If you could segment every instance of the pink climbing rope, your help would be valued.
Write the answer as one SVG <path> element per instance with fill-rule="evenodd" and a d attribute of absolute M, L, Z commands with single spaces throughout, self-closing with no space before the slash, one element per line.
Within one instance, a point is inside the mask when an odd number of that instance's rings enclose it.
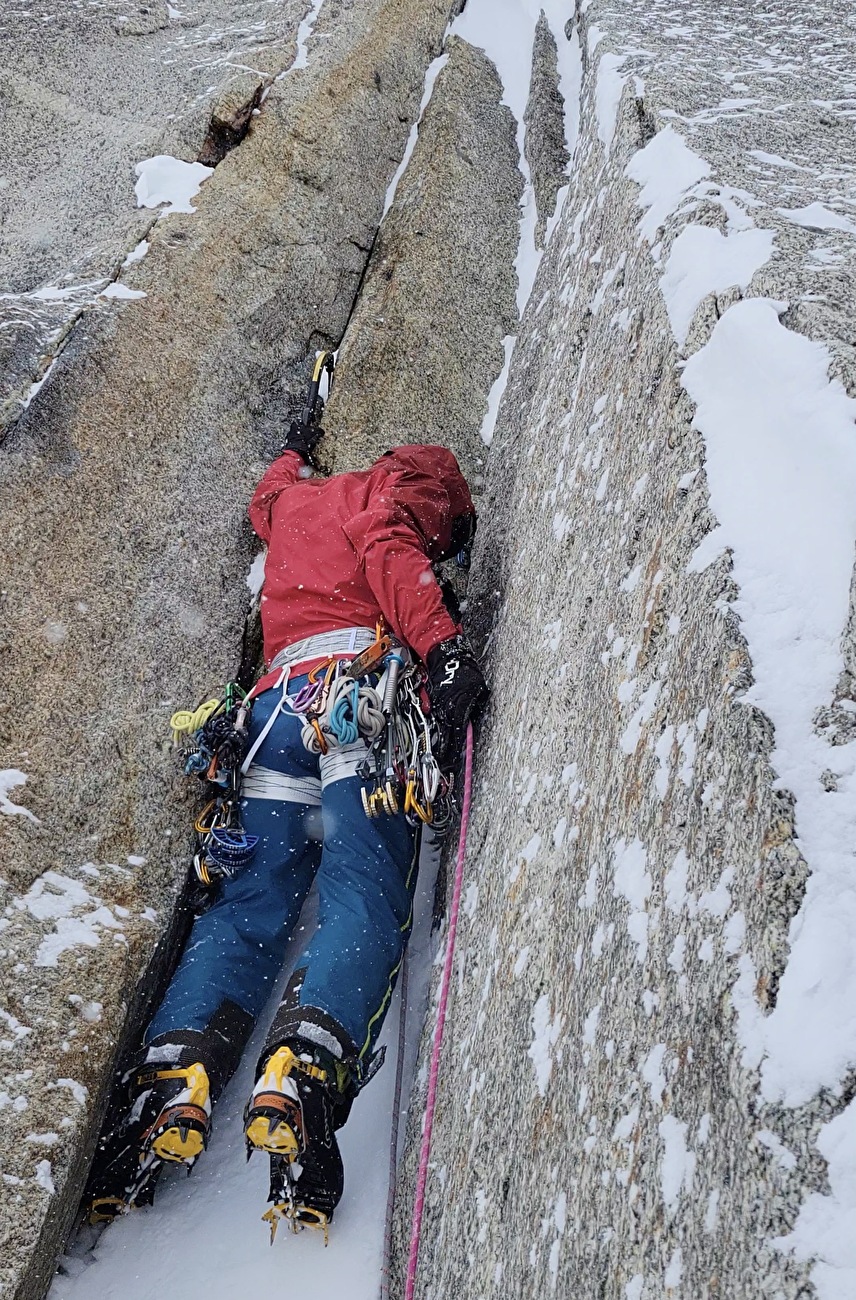
<path fill-rule="evenodd" d="M 472 725 L 468 723 L 466 739 L 464 784 L 461 820 L 446 951 L 440 990 L 437 1020 L 432 1047 L 425 1114 L 412 1223 L 405 1292 L 405 1300 L 413 1300 L 418 1262 L 438 1079 L 441 1048 L 447 1011 L 462 887 L 467 834 L 471 800 L 473 741 Z"/>

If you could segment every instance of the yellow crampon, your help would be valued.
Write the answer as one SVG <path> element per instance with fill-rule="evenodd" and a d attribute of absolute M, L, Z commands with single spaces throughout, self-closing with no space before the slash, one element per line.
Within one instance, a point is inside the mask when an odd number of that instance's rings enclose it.
<path fill-rule="evenodd" d="M 144 1139 L 143 1154 L 153 1153 L 164 1162 L 192 1164 L 206 1147 L 211 1108 L 209 1079 L 204 1066 L 197 1062 L 185 1068 L 146 1071 L 139 1076 L 138 1082 L 142 1084 L 149 1082 L 153 1084 L 166 1079 L 184 1080 L 185 1085 L 174 1101 L 166 1104 Z"/>
<path fill-rule="evenodd" d="M 120 1215 L 128 1212 L 133 1206 L 129 1202 L 118 1196 L 97 1197 L 91 1201 L 86 1212 L 86 1222 L 93 1226 L 102 1223 L 109 1224 Z"/>
<path fill-rule="evenodd" d="M 301 1060 L 288 1046 L 278 1048 L 269 1059 L 248 1105 L 245 1117 L 245 1135 L 249 1147 L 294 1160 L 305 1148 L 302 1109 L 295 1084 L 291 1080 L 291 1075 L 296 1072 L 305 1074 L 322 1082 L 326 1080 L 326 1072 L 317 1065 Z"/>
<path fill-rule="evenodd" d="M 287 1221 L 292 1232 L 296 1234 L 305 1228 L 323 1232 L 325 1247 L 329 1245 L 329 1217 L 321 1211 L 307 1206 L 291 1205 L 287 1202 L 278 1202 L 265 1212 L 261 1218 L 270 1225 L 270 1244 L 273 1245 L 279 1223 L 283 1218 Z"/>

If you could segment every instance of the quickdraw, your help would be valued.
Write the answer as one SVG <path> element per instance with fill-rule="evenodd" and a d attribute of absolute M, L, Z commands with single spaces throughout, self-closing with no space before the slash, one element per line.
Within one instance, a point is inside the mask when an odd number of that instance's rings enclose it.
<path fill-rule="evenodd" d="M 193 862 L 195 873 L 201 883 L 211 885 L 221 878 L 231 876 L 250 861 L 258 845 L 258 837 L 247 834 L 241 825 L 239 809 L 240 769 L 249 744 L 248 724 L 251 708 L 251 701 L 236 683 L 228 683 L 221 699 L 209 699 L 196 709 L 177 711 L 170 720 L 173 742 L 182 747 L 185 774 L 198 776 L 213 789 L 212 796 L 196 819 L 194 825 L 198 840 Z"/>
<path fill-rule="evenodd" d="M 358 774 L 373 786 L 362 790 L 362 803 L 367 816 L 394 815 L 402 808 L 410 823 L 420 822 L 431 825 L 436 834 L 443 835 L 454 819 L 453 779 L 443 776 L 435 757 L 429 719 L 423 706 L 425 678 L 421 667 L 407 662 L 399 650 L 394 650 L 387 656 L 382 698 L 383 729 L 371 742 L 367 756 L 358 769 Z"/>

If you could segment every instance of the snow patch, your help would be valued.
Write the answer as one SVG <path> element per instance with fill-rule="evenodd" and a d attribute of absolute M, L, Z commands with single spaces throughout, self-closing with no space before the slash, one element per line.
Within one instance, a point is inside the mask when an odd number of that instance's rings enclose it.
<path fill-rule="evenodd" d="M 110 909 L 93 897 L 81 882 L 54 871 L 48 871 L 36 880 L 24 896 L 14 901 L 14 906 L 20 910 L 27 910 L 36 920 L 56 920 L 55 929 L 41 940 L 33 965 L 39 967 L 56 967 L 61 953 L 78 946 L 95 947 L 99 944 L 103 929 L 122 931 L 123 926 Z M 86 906 L 92 906 L 92 910 L 81 917 L 73 914 Z"/>
<path fill-rule="evenodd" d="M 553 1052 L 563 1025 L 563 1016 L 558 1013 L 553 1017 L 551 1011 L 550 998 L 543 993 L 538 999 L 533 1009 L 532 1020 L 533 1040 L 527 1052 L 534 1065 L 537 1089 L 540 1096 L 545 1097 L 553 1066 Z"/>
<path fill-rule="evenodd" d="M 39 824 L 39 819 L 28 809 L 12 801 L 9 797 L 9 793 L 18 786 L 26 783 L 28 778 L 25 773 L 17 769 L 2 769 L 0 773 L 0 814 L 11 816 L 16 815 L 24 816 L 35 824 Z"/>
<path fill-rule="evenodd" d="M 628 934 L 636 946 L 637 958 L 641 964 L 646 959 L 648 947 L 648 926 L 647 903 L 652 887 L 652 880 L 647 864 L 647 851 L 638 837 L 629 843 L 622 839 L 617 840 L 614 853 L 614 870 L 613 897 L 623 897 L 631 906 L 627 922 Z"/>
<path fill-rule="evenodd" d="M 149 250 L 149 242 L 143 238 L 125 258 L 122 264 L 122 270 L 141 261 L 146 255 Z"/>
<path fill-rule="evenodd" d="M 425 77 L 422 96 L 416 121 L 412 124 L 402 158 L 387 189 L 382 216 L 384 218 L 393 204 L 399 183 L 409 163 L 418 138 L 419 128 L 433 93 L 435 83 L 440 72 L 448 61 L 448 54 L 442 53 L 429 64 Z"/>
<path fill-rule="evenodd" d="M 106 287 L 99 296 L 103 298 L 121 300 L 139 300 L 147 297 L 146 291 L 136 290 L 116 281 Z"/>
<path fill-rule="evenodd" d="M 774 244 L 774 231 L 754 229 L 734 231 L 725 235 L 715 228 L 690 223 L 679 234 L 672 246 L 661 281 L 661 288 L 672 328 L 678 346 L 683 349 L 695 311 L 707 295 L 724 291 L 736 284 L 742 291 L 747 290 L 754 275 L 772 256 Z"/>
<path fill-rule="evenodd" d="M 773 1244 L 802 1262 L 815 1261 L 811 1277 L 821 1300 L 849 1300 L 856 1292 L 856 1175 L 856 1100 L 821 1128 L 816 1146 L 828 1164 L 829 1196 L 819 1192 L 812 1192 L 801 1207 L 792 1233 L 774 1240 Z"/>
<path fill-rule="evenodd" d="M 595 96 L 595 106 L 598 130 L 598 134 L 607 152 L 613 139 L 618 108 L 625 81 L 620 71 L 626 59 L 626 54 L 605 53 L 599 60 Z"/>
<path fill-rule="evenodd" d="M 134 187 L 138 207 L 153 208 L 166 205 L 160 215 L 160 220 L 174 212 L 193 214 L 195 210 L 191 200 L 199 193 L 201 186 L 213 173 L 213 169 L 197 162 L 190 163 L 168 155 L 157 155 L 137 163 L 135 170 L 138 179 Z"/>
<path fill-rule="evenodd" d="M 696 1165 L 696 1155 L 686 1146 L 687 1124 L 678 1120 L 672 1115 L 666 1115 L 657 1127 L 664 1146 L 664 1152 L 660 1174 L 663 1199 L 668 1212 L 672 1214 L 677 1207 L 682 1191 L 690 1192 Z"/>
<path fill-rule="evenodd" d="M 759 1130 L 755 1135 L 756 1140 L 765 1148 L 784 1169 L 791 1170 L 795 1168 L 797 1163 L 796 1158 L 793 1154 L 771 1130 Z"/>
<path fill-rule="evenodd" d="M 492 441 L 501 400 L 507 384 L 511 360 L 517 336 L 513 335 L 504 336 L 503 343 L 505 357 L 503 365 L 488 394 L 488 407 L 480 429 L 480 436 L 485 445 L 490 446 Z"/>
<path fill-rule="evenodd" d="M 660 1042 L 649 1053 L 642 1067 L 641 1074 L 643 1081 L 649 1085 L 651 1100 L 655 1105 L 662 1106 L 667 1082 L 663 1067 L 666 1053 L 666 1045 Z"/>
<path fill-rule="evenodd" d="M 635 153 L 625 169 L 625 174 L 642 187 L 637 202 L 646 211 L 639 223 L 640 234 L 652 245 L 655 241 L 658 229 L 677 208 L 689 189 L 711 174 L 709 164 L 690 149 L 682 138 L 670 125 L 655 134 L 646 146 Z"/>
<path fill-rule="evenodd" d="M 622 752 L 629 756 L 634 753 L 638 745 L 643 727 L 650 719 L 655 709 L 661 686 L 660 681 L 654 681 L 644 692 L 636 709 L 619 741 L 619 745 Z"/>
<path fill-rule="evenodd" d="M 291 72 L 304 68 L 308 65 L 308 41 L 313 32 L 316 21 L 324 0 L 313 0 L 308 13 L 303 18 L 298 28 L 296 40 L 297 50 L 294 61 L 287 71 Z"/>
<path fill-rule="evenodd" d="M 685 568 L 686 573 L 701 573 L 711 566 L 727 549 L 724 530 L 720 527 L 715 527 L 705 535 L 693 552 Z"/>
<path fill-rule="evenodd" d="M 837 212 L 826 207 L 821 202 L 814 202 L 801 208 L 794 209 L 780 208 L 775 209 L 778 213 L 792 223 L 807 229 L 820 230 L 839 230 L 852 235 L 856 235 L 856 224 L 843 214 Z"/>
<path fill-rule="evenodd" d="M 664 1282 L 666 1287 L 667 1293 L 675 1290 L 679 1287 L 681 1281 L 683 1264 L 682 1257 L 682 1249 L 679 1247 L 674 1250 L 664 1276 Z"/>
<path fill-rule="evenodd" d="M 706 439 L 706 472 L 719 533 L 733 553 L 734 576 L 741 592 L 736 603 L 753 661 L 754 683 L 746 697 L 773 721 L 776 745 L 770 760 L 781 783 L 795 794 L 801 847 L 812 871 L 804 901 L 791 930 L 791 949 L 775 1007 L 762 1028 L 767 1057 L 761 1074 L 764 1097 L 791 1105 L 806 1103 L 822 1086 L 835 1088 L 856 1059 L 856 965 L 849 960 L 856 923 L 856 895 L 852 888 L 856 830 L 856 745 L 836 748 L 840 793 L 829 795 L 820 780 L 829 762 L 829 746 L 814 733 L 813 714 L 832 699 L 842 667 L 841 636 L 847 619 L 856 530 L 856 404 L 828 374 L 831 358 L 826 347 L 782 326 L 776 304 L 761 298 L 735 303 L 718 322 L 707 345 L 686 362 L 682 382 L 696 405 L 695 423 Z"/>

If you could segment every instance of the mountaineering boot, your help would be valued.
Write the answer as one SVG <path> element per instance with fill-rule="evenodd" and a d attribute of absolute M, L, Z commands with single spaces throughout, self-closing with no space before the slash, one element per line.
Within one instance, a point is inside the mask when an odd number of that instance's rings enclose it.
<path fill-rule="evenodd" d="M 208 1074 L 201 1063 L 171 1066 L 144 1061 L 126 1074 L 127 1105 L 108 1134 L 99 1142 L 85 1198 L 88 1220 L 93 1223 L 110 1220 L 134 1206 L 152 1203 L 157 1179 L 165 1163 L 184 1164 L 190 1171 L 207 1144 L 210 1132 L 211 1100 Z"/>
<path fill-rule="evenodd" d="M 210 1131 L 211 1102 L 208 1076 L 203 1064 L 196 1062 L 188 1066 L 171 1069 L 150 1068 L 137 1074 L 137 1087 L 152 1087 L 146 1102 L 148 1113 L 158 1109 L 157 1117 L 143 1135 L 143 1149 L 164 1161 L 193 1165 L 206 1147 Z"/>
<path fill-rule="evenodd" d="M 264 1217 L 270 1223 L 272 1241 L 280 1218 L 286 1217 L 295 1232 L 305 1225 L 322 1229 L 325 1235 L 344 1188 L 344 1170 L 335 1134 L 337 1109 L 345 1102 L 334 1058 L 314 1045 L 294 1038 L 267 1056 L 245 1111 L 245 1131 L 248 1159 L 254 1150 L 266 1151 L 271 1157 L 271 1185 L 269 1199 L 274 1204 Z"/>

